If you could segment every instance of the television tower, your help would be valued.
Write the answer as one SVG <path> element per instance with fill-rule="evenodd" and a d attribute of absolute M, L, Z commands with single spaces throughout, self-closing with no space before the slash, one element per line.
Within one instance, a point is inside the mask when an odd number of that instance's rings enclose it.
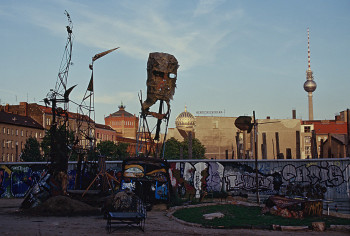
<path fill-rule="evenodd" d="M 307 29 L 308 37 L 308 68 L 306 72 L 306 81 L 304 84 L 304 89 L 307 93 L 308 91 L 308 96 L 309 114 L 309 120 L 313 120 L 313 107 L 312 92 L 314 92 L 315 91 L 317 86 L 314 80 L 313 76 L 313 72 L 311 71 L 310 60 L 310 52 L 309 33 L 309 28 Z"/>

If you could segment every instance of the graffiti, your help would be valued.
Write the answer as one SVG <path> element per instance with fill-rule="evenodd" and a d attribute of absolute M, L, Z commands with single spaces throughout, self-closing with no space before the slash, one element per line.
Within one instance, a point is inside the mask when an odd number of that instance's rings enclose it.
<path fill-rule="evenodd" d="M 0 198 L 19 198 L 24 197 L 29 188 L 39 181 L 41 177 L 43 172 L 45 171 L 44 166 L 39 165 L 35 165 L 31 166 L 17 165 L 9 166 L 1 165 L 0 170 Z"/>
<path fill-rule="evenodd" d="M 258 163 L 258 185 L 259 193 L 269 195 L 288 193 L 287 186 L 304 186 L 299 190 L 305 190 L 303 195 L 315 196 L 319 193 L 326 197 L 337 198 L 350 198 L 350 159 L 341 160 L 337 159 L 333 161 L 327 160 L 297 161 L 290 160 L 286 161 L 266 161 Z M 209 192 L 226 192 L 232 195 L 255 193 L 256 189 L 256 176 L 254 162 L 241 160 L 239 161 L 217 161 L 199 160 L 195 162 L 177 161 L 169 162 L 169 182 L 172 189 L 167 189 L 161 184 L 156 184 L 156 197 L 161 199 L 165 192 L 167 194 L 170 192 L 175 193 L 182 198 L 194 197 L 198 198 Z M 13 165 L 0 165 L 0 198 L 6 198 L 23 197 L 28 189 L 34 184 L 38 182 L 43 173 L 46 169 L 46 163 L 29 165 L 20 163 Z M 149 170 L 145 175 L 160 183 L 164 182 L 163 179 L 166 174 L 163 169 Z M 68 179 L 68 189 L 74 189 L 76 180 L 76 164 L 69 164 Z M 108 172 L 119 180 L 121 177 L 121 163 L 107 163 Z M 84 189 L 96 175 L 92 172 L 86 170 L 81 177 L 86 181 L 82 181 L 81 188 Z M 319 187 L 308 190 L 305 186 Z M 130 173 L 135 174 L 131 167 Z M 132 189 L 135 186 L 127 186 Z M 312 194 L 305 194 L 310 191 Z"/>
<path fill-rule="evenodd" d="M 255 173 L 250 173 L 244 174 L 239 173 L 230 176 L 226 176 L 227 188 L 228 191 L 235 190 L 239 190 L 241 189 L 250 191 L 251 190 L 255 190 L 256 188 L 256 178 Z M 258 175 L 258 179 L 259 189 L 267 191 L 268 190 L 274 190 L 273 182 L 273 178 L 274 177 L 270 176 L 265 177 L 265 176 Z"/>
<path fill-rule="evenodd" d="M 163 200 L 166 200 L 168 197 L 168 188 L 167 184 L 162 184 L 158 183 L 158 181 L 156 182 L 155 191 L 155 198 L 161 200 L 159 199 Z"/>
<path fill-rule="evenodd" d="M 284 188 L 292 183 L 295 184 L 303 184 L 306 197 L 326 195 L 336 199 L 335 193 L 344 197 L 349 197 L 349 160 L 331 161 L 314 160 L 311 162 L 299 162 L 295 161 L 275 162 L 263 162 L 258 164 L 258 188 L 260 193 L 268 195 L 281 194 L 286 194 L 288 191 Z M 199 196 L 204 192 L 218 192 L 225 191 L 233 195 L 244 193 L 254 193 L 256 190 L 256 174 L 253 162 L 236 161 L 228 162 L 212 161 L 208 162 L 203 160 L 195 163 L 185 162 L 171 163 L 169 173 L 172 186 L 181 197 L 185 197 L 191 195 Z M 319 186 L 316 188 L 307 188 L 307 186 Z"/>
<path fill-rule="evenodd" d="M 325 166 L 319 166 L 312 163 L 304 165 L 297 167 L 291 164 L 284 166 L 282 172 L 283 179 L 289 182 L 301 182 L 305 183 L 312 184 L 320 183 L 328 187 L 335 187 L 339 186 L 345 182 L 344 176 L 342 171 L 339 166 L 333 165 Z"/>
<path fill-rule="evenodd" d="M 207 190 L 210 192 L 217 192 L 221 191 L 222 187 L 222 181 L 224 170 L 224 166 L 220 163 L 216 162 L 213 162 L 209 163 L 208 171 L 207 184 Z"/>

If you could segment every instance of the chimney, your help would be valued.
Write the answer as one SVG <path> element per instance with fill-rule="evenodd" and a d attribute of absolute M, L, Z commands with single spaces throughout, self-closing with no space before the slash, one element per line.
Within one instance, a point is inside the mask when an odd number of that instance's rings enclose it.
<path fill-rule="evenodd" d="M 24 110 L 24 116 L 27 116 L 28 112 L 28 103 L 26 102 L 20 102 L 20 106 L 22 106 Z"/>
<path fill-rule="evenodd" d="M 6 104 L 5 108 L 5 112 L 9 112 L 9 104 Z"/>
<path fill-rule="evenodd" d="M 270 119 L 270 116 L 267 116 L 266 119 Z"/>
<path fill-rule="evenodd" d="M 296 110 L 294 108 L 292 111 L 292 119 L 296 119 Z"/>

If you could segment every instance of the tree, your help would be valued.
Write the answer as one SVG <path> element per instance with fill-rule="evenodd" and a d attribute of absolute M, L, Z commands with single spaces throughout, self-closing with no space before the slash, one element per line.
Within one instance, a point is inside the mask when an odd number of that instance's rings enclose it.
<path fill-rule="evenodd" d="M 107 157 L 108 160 L 123 159 L 129 156 L 129 154 L 127 150 L 129 145 L 127 143 L 123 143 L 121 142 L 117 144 L 116 144 L 112 141 L 100 141 L 102 142 L 98 143 L 96 148 L 100 155 Z"/>
<path fill-rule="evenodd" d="M 172 137 L 172 138 L 168 139 L 165 144 L 165 151 L 164 158 L 167 159 L 180 159 L 180 149 L 182 146 L 183 152 L 183 157 L 184 159 L 188 159 L 188 141 L 187 137 L 183 142 L 181 142 L 176 139 Z M 206 150 L 205 148 L 198 139 L 194 138 L 192 140 L 192 158 L 195 159 L 205 159 L 205 154 Z"/>
<path fill-rule="evenodd" d="M 110 160 L 116 157 L 117 153 L 117 145 L 112 141 L 108 141 L 102 141 L 98 143 L 96 147 L 100 154 L 100 155 L 105 157 L 109 160 Z"/>
<path fill-rule="evenodd" d="M 25 144 L 25 146 L 22 152 L 21 159 L 25 162 L 37 162 L 44 161 L 44 159 L 40 151 L 40 145 L 36 138 L 31 137 L 29 138 L 28 138 Z"/>
<path fill-rule="evenodd" d="M 192 138 L 192 159 L 205 159 L 205 155 L 206 149 L 197 138 Z M 187 138 L 182 142 L 184 159 L 188 158 L 188 140 Z"/>
<path fill-rule="evenodd" d="M 180 149 L 182 144 L 178 140 L 173 137 L 169 139 L 165 142 L 165 147 L 164 158 L 167 159 L 172 160 L 176 159 L 180 159 Z"/>
<path fill-rule="evenodd" d="M 47 130 L 40 145 L 41 145 L 42 151 L 43 149 L 44 156 L 46 160 L 50 160 L 51 142 L 51 131 L 49 130 Z M 74 131 L 69 131 L 67 135 L 67 144 L 69 147 L 73 147 L 74 146 L 75 138 Z M 65 136 L 66 129 L 64 126 L 60 126 L 56 131 L 56 135 Z M 67 154 L 70 156 L 72 156 L 74 157 L 69 159 L 72 160 L 76 159 L 77 154 L 75 152 Z"/>
<path fill-rule="evenodd" d="M 119 144 L 118 142 L 117 149 L 117 156 L 119 159 L 123 159 L 130 156 L 129 152 L 127 151 L 129 146 L 129 144 L 120 142 Z"/>

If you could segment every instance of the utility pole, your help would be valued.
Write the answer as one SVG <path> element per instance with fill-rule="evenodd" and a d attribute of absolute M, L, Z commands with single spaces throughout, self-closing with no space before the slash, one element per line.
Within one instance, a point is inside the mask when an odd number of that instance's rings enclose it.
<path fill-rule="evenodd" d="M 255 163 L 256 181 L 256 191 L 257 203 L 260 204 L 259 195 L 259 188 L 258 171 L 258 160 L 257 162 L 258 156 L 257 139 L 257 124 L 255 115 L 255 111 L 253 111 L 253 115 L 254 123 L 253 122 L 254 128 L 254 140 L 255 158 Z"/>
<path fill-rule="evenodd" d="M 350 111 L 348 108 L 346 112 L 347 120 L 347 147 L 346 145 L 347 149 L 346 156 L 349 157 L 350 157 Z"/>

